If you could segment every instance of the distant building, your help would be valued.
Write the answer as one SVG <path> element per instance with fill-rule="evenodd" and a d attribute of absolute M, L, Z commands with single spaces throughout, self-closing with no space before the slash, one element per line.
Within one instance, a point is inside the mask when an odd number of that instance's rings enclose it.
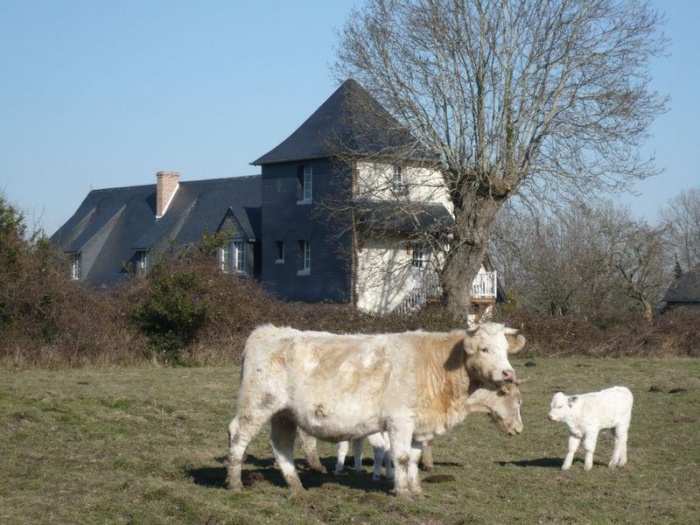
<path fill-rule="evenodd" d="M 692 269 L 683 274 L 669 287 L 663 299 L 666 303 L 668 308 L 689 307 L 700 308 L 700 262 Z"/>

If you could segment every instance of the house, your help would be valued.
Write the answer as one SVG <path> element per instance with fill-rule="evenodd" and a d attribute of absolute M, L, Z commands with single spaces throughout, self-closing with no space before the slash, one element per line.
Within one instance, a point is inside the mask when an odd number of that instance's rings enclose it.
<path fill-rule="evenodd" d="M 692 269 L 681 275 L 668 289 L 663 299 L 668 308 L 689 307 L 700 308 L 700 262 Z"/>
<path fill-rule="evenodd" d="M 157 184 L 95 190 L 90 192 L 75 213 L 51 238 L 51 242 L 71 258 L 71 279 L 96 288 L 115 285 L 126 276 L 133 273 L 145 274 L 157 253 L 166 251 L 173 243 L 183 246 L 201 241 L 204 232 L 214 233 L 223 229 L 233 231 L 230 241 L 221 254 L 224 269 L 258 277 L 260 257 L 257 253 L 260 234 L 260 175 L 186 182 L 180 181 L 178 172 L 157 172 Z"/>
<path fill-rule="evenodd" d="M 376 313 L 417 311 L 441 292 L 436 271 L 441 259 L 440 248 L 448 242 L 441 235 L 453 222 L 452 208 L 433 154 L 416 140 L 354 80 L 347 80 L 288 138 L 252 163 L 261 169 L 260 175 L 184 183 L 175 172 L 158 172 L 156 185 L 91 191 L 73 217 L 52 237 L 53 243 L 73 258 L 73 278 L 91 286 L 111 286 L 129 272 L 144 272 L 155 254 L 167 249 L 172 239 L 179 244 L 198 242 L 203 232 L 229 231 L 234 233 L 220 254 L 223 270 L 249 275 L 259 280 L 264 288 L 283 299 L 296 301 L 350 303 L 363 310 Z M 486 261 L 471 290 L 480 312 L 487 311 L 497 299 L 498 283 L 495 272 Z"/>

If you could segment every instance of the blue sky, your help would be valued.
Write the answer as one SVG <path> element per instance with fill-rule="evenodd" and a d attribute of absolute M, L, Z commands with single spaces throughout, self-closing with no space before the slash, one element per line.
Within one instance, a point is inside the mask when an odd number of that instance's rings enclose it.
<path fill-rule="evenodd" d="M 239 1 L 229 0 L 0 0 L 0 191 L 24 213 L 29 227 L 42 226 L 50 235 L 71 216 L 91 189 L 154 183 L 157 170 L 178 170 L 183 181 L 260 173 L 249 163 L 278 144 L 300 125 L 338 87 L 330 72 L 337 36 L 352 6 L 361 2 L 352 0 Z M 700 185 L 700 38 L 696 23 L 700 18 L 700 2 L 689 0 L 657 0 L 669 19 L 665 31 L 672 39 L 671 56 L 654 63 L 654 88 L 671 96 L 671 110 L 656 121 L 645 152 L 656 152 L 658 166 L 667 170 L 662 175 L 637 184 L 642 196 L 619 198 L 638 216 L 654 221 L 659 208 L 682 191 Z"/>

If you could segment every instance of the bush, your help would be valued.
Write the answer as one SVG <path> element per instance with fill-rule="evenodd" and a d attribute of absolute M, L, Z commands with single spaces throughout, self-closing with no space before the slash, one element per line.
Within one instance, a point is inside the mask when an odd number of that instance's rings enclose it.
<path fill-rule="evenodd" d="M 557 357 L 579 356 L 608 357 L 634 356 L 639 357 L 700 357 L 700 348 L 697 344 L 697 330 L 700 325 L 700 309 L 677 309 L 658 316 L 651 322 L 638 315 L 624 317 L 616 315 L 591 318 L 576 316 L 555 317 L 535 315 L 520 310 L 513 311 L 505 320 L 509 325 L 522 328 L 528 340 L 523 356 Z"/>
<path fill-rule="evenodd" d="M 185 266 L 173 268 L 164 257 L 153 265 L 149 278 L 149 294 L 134 307 L 131 316 L 148 338 L 149 346 L 154 356 L 163 362 L 177 364 L 181 362 L 181 354 L 195 338 L 205 322 L 208 314 L 209 304 L 208 294 L 209 290 L 203 276 L 194 268 Z"/>
<path fill-rule="evenodd" d="M 184 249 L 175 248 L 155 263 L 148 277 L 129 279 L 119 286 L 105 291 L 90 290 L 69 280 L 67 260 L 53 250 L 47 238 L 39 231 L 28 236 L 22 215 L 0 196 L 0 323 L 0 361 L 19 366 L 70 367 L 89 365 L 126 365 L 155 360 L 168 364 L 227 364 L 239 362 L 246 338 L 257 325 L 267 323 L 307 330 L 320 330 L 341 333 L 380 333 L 419 329 L 443 331 L 461 327 L 443 308 L 435 304 L 414 316 L 374 316 L 363 313 L 346 304 L 305 304 L 280 301 L 265 292 L 256 280 L 223 274 L 211 254 L 220 238 L 206 235 L 200 245 Z M 700 348 L 696 343 L 700 311 L 676 310 L 657 317 L 651 323 L 624 312 L 601 313 L 594 317 L 567 316 L 555 318 L 533 314 L 516 306 L 501 313 L 497 320 L 523 329 L 528 341 L 523 356 L 700 356 Z"/>

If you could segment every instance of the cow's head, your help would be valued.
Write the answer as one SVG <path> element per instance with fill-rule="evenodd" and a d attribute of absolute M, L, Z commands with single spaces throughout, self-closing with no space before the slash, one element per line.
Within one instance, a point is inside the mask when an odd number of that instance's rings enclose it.
<path fill-rule="evenodd" d="M 492 396 L 487 403 L 487 407 L 491 418 L 500 430 L 507 435 L 517 435 L 521 433 L 523 429 L 523 425 L 520 412 L 520 408 L 522 403 L 522 396 L 518 388 L 515 384 L 503 384 Z"/>
<path fill-rule="evenodd" d="M 515 382 L 516 374 L 509 362 L 508 355 L 519 352 L 525 344 L 525 338 L 515 329 L 507 328 L 501 324 L 493 323 L 486 323 L 467 331 L 464 344 L 467 355 L 467 369 L 471 379 L 481 382 L 501 384 L 507 382 Z"/>
<path fill-rule="evenodd" d="M 551 403 L 548 418 L 551 421 L 560 421 L 564 420 L 576 401 L 576 396 L 572 396 L 570 397 L 561 392 L 557 392 L 553 397 Z"/>

